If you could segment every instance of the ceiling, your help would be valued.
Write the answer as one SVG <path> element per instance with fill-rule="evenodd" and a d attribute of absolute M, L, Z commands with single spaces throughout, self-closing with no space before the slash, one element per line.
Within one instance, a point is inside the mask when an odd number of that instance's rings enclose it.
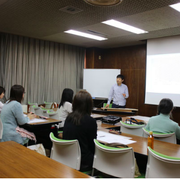
<path fill-rule="evenodd" d="M 123 0 L 122 3 L 116 6 L 108 7 L 96 7 L 88 4 L 81 0 L 0 0 L 0 32 L 3 32 L 46 40 L 85 47 L 90 47 L 109 48 L 143 44 L 149 39 L 169 36 L 180 35 L 180 13 L 169 7 L 168 5 L 174 4 L 180 2 L 180 0 Z M 101 22 L 110 19 L 114 19 L 147 31 L 150 33 L 138 35 L 103 24 Z M 98 41 L 72 35 L 63 32 L 70 29 L 73 29 L 85 32 L 90 32 L 91 34 L 98 35 L 108 38 L 108 40 L 102 41 Z M 71 13 L 60 10 L 68 6 Z M 77 13 L 73 13 L 76 12 L 73 8 L 77 8 Z"/>

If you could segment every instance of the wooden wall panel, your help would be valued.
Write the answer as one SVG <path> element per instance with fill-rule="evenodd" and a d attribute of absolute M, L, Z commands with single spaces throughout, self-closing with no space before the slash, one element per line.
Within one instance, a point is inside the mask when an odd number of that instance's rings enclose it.
<path fill-rule="evenodd" d="M 86 68 L 94 68 L 94 50 L 95 52 L 94 48 L 89 48 L 87 49 L 86 50 Z"/>
<path fill-rule="evenodd" d="M 138 46 L 124 47 L 108 49 L 104 49 L 94 48 L 93 50 L 93 54 L 91 54 L 93 49 L 89 48 L 88 47 L 86 54 L 87 68 L 106 68 L 121 69 L 121 73 L 125 76 L 125 83 L 128 87 L 130 96 L 127 100 L 127 107 L 133 108 L 137 108 L 139 109 L 138 114 L 140 115 L 149 116 L 153 116 L 157 114 L 157 106 L 155 105 L 150 105 L 144 104 L 145 96 L 145 85 L 146 63 L 146 45 L 140 45 Z M 180 108 L 176 108 L 173 112 L 173 114 L 174 120 L 180 124 Z M 101 59 L 99 59 L 99 56 L 101 56 Z"/>

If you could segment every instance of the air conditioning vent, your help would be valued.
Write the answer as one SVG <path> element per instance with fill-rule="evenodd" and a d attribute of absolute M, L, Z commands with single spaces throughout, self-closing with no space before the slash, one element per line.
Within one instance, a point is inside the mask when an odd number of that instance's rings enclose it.
<path fill-rule="evenodd" d="M 92 34 L 104 37 L 108 36 L 105 34 L 103 34 L 99 32 L 91 30 L 87 30 L 87 32 Z"/>
<path fill-rule="evenodd" d="M 58 10 L 71 14 L 75 14 L 80 12 L 84 10 L 81 10 L 81 9 L 71 6 L 67 6 Z"/>

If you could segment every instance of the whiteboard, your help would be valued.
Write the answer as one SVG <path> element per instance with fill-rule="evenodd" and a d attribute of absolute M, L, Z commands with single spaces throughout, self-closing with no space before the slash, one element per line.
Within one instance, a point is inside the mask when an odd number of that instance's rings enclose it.
<path fill-rule="evenodd" d="M 93 98 L 108 98 L 111 87 L 116 83 L 116 79 L 117 75 L 121 73 L 121 70 L 119 69 L 84 69 L 83 74 L 83 89 L 84 89 L 90 93 Z"/>

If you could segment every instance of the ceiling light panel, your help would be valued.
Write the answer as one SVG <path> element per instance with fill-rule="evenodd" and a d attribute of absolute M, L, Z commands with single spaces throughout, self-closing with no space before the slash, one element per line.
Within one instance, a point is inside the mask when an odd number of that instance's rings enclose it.
<path fill-rule="evenodd" d="M 180 12 L 180 3 L 176 3 L 178 4 L 169 5 L 170 7 Z"/>
<path fill-rule="evenodd" d="M 83 0 L 87 3 L 95 6 L 111 6 L 120 4 L 122 1 L 123 0 Z"/>
<path fill-rule="evenodd" d="M 138 34 L 148 33 L 148 31 L 145 31 L 141 29 L 134 27 L 118 21 L 112 19 L 110 20 L 104 21 L 101 23 L 106 24 L 114 27 L 128 31 L 133 33 Z"/>
<path fill-rule="evenodd" d="M 65 31 L 63 32 L 67 33 L 79 36 L 92 39 L 101 41 L 106 40 L 108 39 L 103 37 L 102 37 L 90 34 L 78 31 L 74 30 L 67 30 L 69 31 Z"/>

